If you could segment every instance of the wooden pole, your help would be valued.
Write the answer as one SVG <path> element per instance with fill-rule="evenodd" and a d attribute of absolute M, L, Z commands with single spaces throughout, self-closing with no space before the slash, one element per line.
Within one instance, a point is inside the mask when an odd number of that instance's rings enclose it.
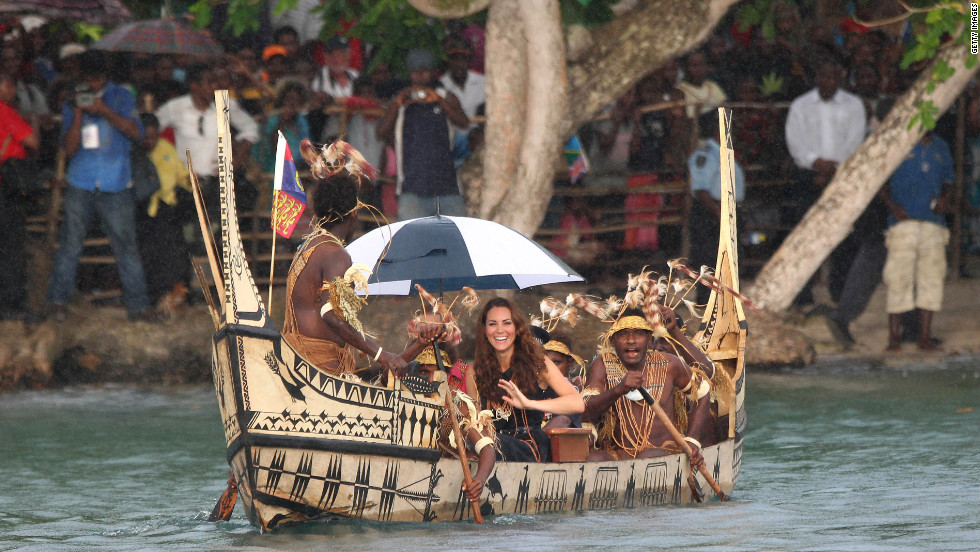
<path fill-rule="evenodd" d="M 645 388 L 639 387 L 638 389 L 644 399 L 654 410 L 657 416 L 668 430 L 674 439 L 689 458 L 692 458 L 693 452 L 690 446 L 659 404 L 656 402 Z M 727 500 L 727 497 L 718 484 L 705 467 L 702 462 L 701 466 L 693 466 L 700 469 L 701 474 L 715 492 L 721 501 Z"/>
<path fill-rule="evenodd" d="M 225 300 L 225 292 L 222 271 L 216 256 L 216 249 L 207 219 L 206 207 L 204 204 L 203 196 L 197 176 L 194 170 L 190 152 L 188 148 L 185 151 L 191 184 L 200 226 L 202 231 L 202 236 L 209 261 L 213 279 L 223 308 Z"/>
<path fill-rule="evenodd" d="M 465 483 L 468 489 L 472 485 L 473 479 L 470 470 L 462 434 L 457 416 L 457 410 L 452 397 L 453 391 L 446 381 L 447 388 L 446 397 L 447 415 L 450 417 L 452 429 L 454 434 Z M 474 517 L 474 523 L 479 524 L 483 524 L 484 520 L 480 511 L 479 505 L 477 500 L 471 500 L 471 505 Z M 440 353 L 436 352 L 437 358 Z"/>
<path fill-rule="evenodd" d="M 270 271 L 268 289 L 268 312 L 271 316 L 272 308 L 272 301 L 275 255 L 276 251 L 277 225 L 277 199 L 275 192 L 274 193 L 272 216 L 272 227 L 273 231 L 270 261 Z"/>

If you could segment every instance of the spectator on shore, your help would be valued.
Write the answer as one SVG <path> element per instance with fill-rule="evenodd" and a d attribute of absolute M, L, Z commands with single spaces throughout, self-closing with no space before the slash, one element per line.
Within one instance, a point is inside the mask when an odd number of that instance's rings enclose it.
<path fill-rule="evenodd" d="M 461 38 L 447 40 L 446 51 L 448 58 L 446 72 L 440 77 L 440 82 L 445 89 L 457 97 L 466 116 L 471 120 L 475 117 L 480 106 L 486 102 L 485 83 L 485 76 L 469 69 L 473 55 L 471 45 Z M 477 125 L 472 123 L 466 127 L 459 127 L 454 125 L 454 150 L 456 154 L 457 166 L 461 165 L 472 150 L 468 146 L 468 132 Z"/>
<path fill-rule="evenodd" d="M 703 52 L 695 51 L 688 56 L 684 64 L 685 72 L 685 79 L 676 86 L 683 93 L 685 102 L 697 102 L 686 106 L 686 114 L 689 119 L 695 119 L 702 114 L 715 109 L 729 98 L 719 84 L 707 78 L 711 69 L 708 64 L 707 57 Z"/>
<path fill-rule="evenodd" d="M 931 335 L 932 314 L 941 310 L 947 265 L 946 252 L 950 234 L 946 226 L 945 214 L 950 212 L 949 187 L 955 180 L 952 157 L 944 140 L 930 132 L 925 135 L 891 176 L 882 192 L 890 214 L 886 239 L 887 255 L 883 276 L 887 291 L 886 308 L 889 318 L 889 337 L 886 352 L 901 352 L 901 319 L 904 312 L 919 308 L 919 330 L 918 349 L 927 352 L 941 351 Z"/>
<path fill-rule="evenodd" d="M 684 96 L 673 84 L 676 65 L 670 63 L 640 81 L 636 87 L 637 105 L 634 111 L 634 133 L 631 141 L 628 167 L 632 173 L 627 178 L 627 188 L 644 187 L 660 183 L 679 180 L 684 170 L 684 165 L 690 145 L 689 125 L 682 104 Z M 679 233 L 671 234 L 671 229 L 657 225 L 667 199 L 664 194 L 642 192 L 627 195 L 625 202 L 627 223 L 642 223 L 639 227 L 626 229 L 622 248 L 628 250 L 641 250 L 654 251 L 679 245 Z M 643 112 L 641 108 L 665 102 L 675 103 L 674 106 Z"/>
<path fill-rule="evenodd" d="M 351 51 L 348 39 L 338 36 L 333 36 L 324 46 L 325 66 L 321 69 L 320 73 L 313 81 L 311 107 L 317 109 L 332 105 L 343 105 L 345 100 L 354 94 L 354 84 L 360 73 L 350 67 Z M 338 115 L 331 115 L 323 126 L 322 135 L 318 138 L 325 143 L 331 143 L 338 139 L 340 128 Z"/>
<path fill-rule="evenodd" d="M 298 59 L 301 47 L 301 44 L 297 30 L 290 25 L 285 25 L 276 29 L 273 35 L 273 44 L 282 46 L 286 51 L 285 55 L 288 61 Z"/>
<path fill-rule="evenodd" d="M 156 114 L 162 128 L 173 128 L 176 149 L 179 154 L 190 149 L 195 171 L 198 175 L 205 203 L 212 217 L 216 217 L 218 205 L 218 155 L 216 113 L 214 101 L 215 82 L 213 70 L 205 64 L 193 64 L 187 68 L 186 77 L 191 92 L 166 103 L 160 107 Z M 249 156 L 252 146 L 259 138 L 257 124 L 239 105 L 235 100 L 230 100 L 229 109 L 233 135 L 233 160 L 235 171 L 236 206 L 241 210 L 248 210 L 255 206 L 257 193 L 253 185 L 245 179 L 244 170 L 240 170 Z"/>
<path fill-rule="evenodd" d="M 866 124 L 865 111 L 860 99 L 840 88 L 844 73 L 841 65 L 834 58 L 828 58 L 820 64 L 816 77 L 817 87 L 795 99 L 790 106 L 785 129 L 787 146 L 798 168 L 795 183 L 787 188 L 787 196 L 784 201 L 789 207 L 783 214 L 783 225 L 795 226 L 818 198 L 841 164 L 849 158 L 864 140 Z M 812 281 L 797 296 L 795 303 L 799 305 L 813 304 Z"/>
<path fill-rule="evenodd" d="M 23 317 L 28 307 L 27 295 L 26 206 L 22 190 L 14 189 L 14 184 L 0 180 L 0 228 L 3 228 L 4 237 L 0 242 L 0 285 L 0 320 Z M 0 166 L 9 159 L 25 159 L 28 155 L 28 150 L 36 151 L 39 146 L 39 133 L 18 112 L 13 105 L 16 101 L 17 89 L 17 80 L 14 75 L 0 72 Z"/>
<path fill-rule="evenodd" d="M 276 112 L 270 115 L 266 121 L 263 132 L 255 147 L 255 157 L 264 172 L 271 173 L 275 170 L 275 158 L 278 140 L 278 131 L 282 132 L 291 151 L 298 167 L 305 167 L 305 163 L 298 154 L 301 141 L 310 138 L 309 124 L 303 111 L 308 95 L 306 88 L 303 84 L 297 81 L 284 81 L 276 96 L 275 103 Z"/>
<path fill-rule="evenodd" d="M 149 308 L 145 277 L 136 238 L 134 197 L 130 190 L 132 141 L 142 138 L 142 128 L 137 116 L 135 102 L 131 92 L 107 80 L 105 55 L 98 51 L 91 50 L 81 54 L 80 64 L 84 83 L 89 88 L 86 95 L 78 94 L 62 108 L 64 149 L 69 159 L 66 177 L 68 184 L 64 196 L 64 219 L 61 226 L 61 240 L 55 256 L 49 281 L 47 297 L 50 312 L 57 318 L 63 318 L 67 309 L 66 304 L 75 290 L 77 269 L 84 241 L 92 216 L 97 213 L 102 222 L 112 247 L 123 288 L 123 298 L 130 320 L 159 321 L 158 313 Z"/>
<path fill-rule="evenodd" d="M 160 123 L 152 113 L 143 113 L 139 116 L 144 128 L 144 138 L 134 151 L 147 156 L 159 183 L 158 189 L 145 199 L 137 201 L 138 236 L 142 261 L 145 268 L 148 294 L 151 301 L 164 313 L 171 313 L 186 301 L 191 270 L 188 248 L 182 232 L 183 225 L 194 220 L 195 210 L 191 193 L 188 171 L 173 145 L 160 137 Z M 134 180 L 138 177 L 134 161 Z"/>
<path fill-rule="evenodd" d="M 438 214 L 465 216 L 465 204 L 461 195 L 453 157 L 452 124 L 462 127 L 468 126 L 469 121 L 457 98 L 435 82 L 435 59 L 427 50 L 414 49 L 408 53 L 405 63 L 412 83 L 400 91 L 389 104 L 377 130 L 378 138 L 394 144 L 398 166 L 397 186 L 399 218 L 405 220 Z"/>
<path fill-rule="evenodd" d="M 828 326 L 834 338 L 843 348 L 848 349 L 856 342 L 849 330 L 849 325 L 864 311 L 881 279 L 886 257 L 884 233 L 887 228 L 888 211 L 881 196 L 876 195 L 855 222 L 851 233 L 835 248 L 830 257 L 830 269 L 827 286 L 831 298 L 837 305 L 827 318 Z M 877 71 L 872 64 L 865 64 L 858 67 L 855 73 L 857 84 L 855 90 L 864 104 L 867 120 L 866 132 L 869 136 L 887 113 L 894 100 L 888 96 L 879 93 L 879 81 Z"/>
<path fill-rule="evenodd" d="M 25 64 L 24 54 L 18 42 L 5 42 L 0 49 L 0 72 L 8 73 L 15 76 L 17 93 L 16 97 L 17 109 L 21 116 L 28 120 L 41 116 L 47 116 L 50 112 L 43 90 L 37 83 L 42 80 L 33 69 L 33 64 Z"/>

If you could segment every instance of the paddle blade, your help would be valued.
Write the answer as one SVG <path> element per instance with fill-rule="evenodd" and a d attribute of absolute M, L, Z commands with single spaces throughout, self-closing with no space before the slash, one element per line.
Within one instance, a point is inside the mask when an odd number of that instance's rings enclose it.
<path fill-rule="evenodd" d="M 226 488 L 207 520 L 211 522 L 222 521 L 228 521 L 231 517 L 237 500 L 238 492 L 238 484 L 233 471 L 230 471 L 230 475 Z"/>

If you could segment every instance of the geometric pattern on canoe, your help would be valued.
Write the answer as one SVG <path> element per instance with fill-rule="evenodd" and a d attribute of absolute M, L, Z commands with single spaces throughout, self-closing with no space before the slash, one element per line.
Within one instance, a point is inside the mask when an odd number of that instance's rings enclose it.
<path fill-rule="evenodd" d="M 430 475 L 399 486 L 400 461 L 390 459 L 358 457 L 353 481 L 342 479 L 344 455 L 277 448 L 254 448 L 253 453 L 254 466 L 252 476 L 259 491 L 300 504 L 314 505 L 318 510 L 354 517 L 363 517 L 366 509 L 377 508 L 377 520 L 389 521 L 397 498 L 405 500 L 419 513 L 419 520 L 423 519 L 427 504 L 439 501 L 431 495 Z M 314 454 L 329 454 L 326 471 L 320 473 L 313 473 Z M 372 468 L 377 469 L 384 463 L 384 474 L 379 484 L 371 484 Z M 337 498 L 347 496 L 350 504 L 343 506 L 337 503 Z M 369 499 L 373 497 L 379 498 L 377 502 Z"/>
<path fill-rule="evenodd" d="M 278 413 L 266 412 L 255 412 L 247 425 L 250 430 L 275 431 L 348 437 L 374 440 L 388 443 L 392 443 L 392 415 L 380 416 L 376 413 L 369 418 L 359 413 L 353 415 L 340 412 L 332 416 L 324 412 L 310 414 L 305 410 L 297 415 L 284 410 Z"/>
<path fill-rule="evenodd" d="M 344 402 L 384 409 L 390 411 L 394 410 L 396 398 L 396 392 L 392 390 L 349 381 L 330 376 L 317 369 L 305 361 L 298 359 L 295 369 L 310 385 L 324 396 Z"/>

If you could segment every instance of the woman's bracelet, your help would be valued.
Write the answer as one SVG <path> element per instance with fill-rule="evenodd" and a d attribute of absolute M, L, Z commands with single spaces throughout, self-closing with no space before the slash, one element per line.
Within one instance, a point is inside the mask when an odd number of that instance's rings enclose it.
<path fill-rule="evenodd" d="M 327 312 L 332 311 L 333 307 L 332 303 L 328 301 L 328 302 L 324 304 L 320 311 L 320 314 L 321 318 L 326 315 Z"/>
<path fill-rule="evenodd" d="M 692 437 L 687 436 L 683 438 L 685 441 L 698 447 L 699 450 L 703 448 L 699 441 L 695 439 Z"/>
<path fill-rule="evenodd" d="M 379 347 L 373 359 L 376 363 L 380 357 L 381 353 L 382 355 L 383 347 Z"/>

